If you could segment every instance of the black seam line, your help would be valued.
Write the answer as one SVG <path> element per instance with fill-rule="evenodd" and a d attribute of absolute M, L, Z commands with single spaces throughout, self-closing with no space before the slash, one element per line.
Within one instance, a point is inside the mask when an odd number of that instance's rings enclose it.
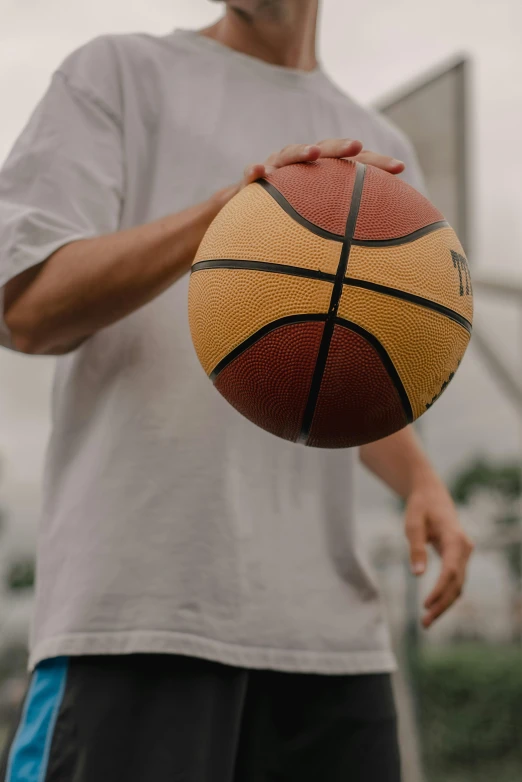
<path fill-rule="evenodd" d="M 435 311 L 452 320 L 465 329 L 470 335 L 472 332 L 472 324 L 464 317 L 453 310 L 442 305 L 437 302 L 401 290 L 371 282 L 354 278 L 345 278 L 344 285 L 355 287 L 362 288 L 407 301 L 425 308 Z"/>
<path fill-rule="evenodd" d="M 308 220 L 296 211 L 276 187 L 266 180 L 261 179 L 255 182 L 266 190 L 290 217 L 314 234 L 327 239 L 343 243 L 344 239 L 342 235 L 334 233 L 320 227 Z"/>
<path fill-rule="evenodd" d="M 215 268 L 226 269 L 244 269 L 272 273 L 277 273 L 326 281 L 331 283 L 335 282 L 336 276 L 333 274 L 291 265 L 246 260 L 228 259 L 216 259 L 218 260 L 201 261 L 196 263 L 192 266 L 191 273 L 203 270 L 207 270 Z"/>
<path fill-rule="evenodd" d="M 398 394 L 408 423 L 412 423 L 414 419 L 413 412 L 408 395 L 400 377 L 389 355 L 383 345 L 374 335 L 355 323 L 337 316 L 335 320 L 336 325 L 346 328 L 356 333 L 365 339 L 377 352 Z"/>
<path fill-rule="evenodd" d="M 329 231 L 320 227 L 308 220 L 295 210 L 278 189 L 271 183 L 264 179 L 261 179 L 256 182 L 265 189 L 277 202 L 290 217 L 316 235 L 331 240 L 339 242 L 344 241 L 344 236 Z M 441 220 L 428 225 L 409 234 L 399 237 L 389 239 L 375 240 L 352 239 L 352 245 L 358 246 L 377 247 L 381 247 L 398 246 L 404 244 L 410 243 L 437 230 L 450 227 L 449 223 L 445 220 Z"/>
<path fill-rule="evenodd" d="M 443 220 L 428 225 L 409 234 L 397 238 L 377 240 L 371 240 L 353 239 L 352 243 L 354 246 L 375 247 L 387 247 L 396 246 L 413 242 L 422 237 L 441 229 L 451 227 L 447 221 Z"/>
<path fill-rule="evenodd" d="M 229 364 L 246 350 L 269 333 L 286 325 L 303 322 L 323 322 L 327 320 L 327 315 L 323 313 L 310 313 L 287 316 L 271 322 L 260 329 L 245 340 L 235 348 L 219 362 L 209 376 L 214 383 L 218 376 Z"/>
<path fill-rule="evenodd" d="M 300 433 L 298 439 L 300 443 L 306 444 L 309 436 L 325 369 L 335 324 L 339 304 L 343 291 L 343 284 L 347 270 L 352 241 L 359 212 L 366 170 L 366 165 L 356 162 L 356 175 L 349 212 L 346 225 L 345 234 L 334 284 L 327 318 L 323 332 L 307 402 L 303 416 Z"/>

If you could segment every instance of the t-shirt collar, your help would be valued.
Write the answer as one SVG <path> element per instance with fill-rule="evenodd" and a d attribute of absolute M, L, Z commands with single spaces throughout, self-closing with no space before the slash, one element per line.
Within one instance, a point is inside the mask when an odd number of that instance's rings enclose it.
<path fill-rule="evenodd" d="M 253 72 L 257 73 L 260 77 L 273 80 L 280 83 L 297 87 L 311 87 L 318 81 L 323 81 L 324 75 L 320 63 L 311 71 L 306 71 L 273 64 L 231 48 L 213 39 L 203 35 L 196 31 L 181 29 L 175 29 L 172 34 L 175 40 L 200 51 L 206 51 L 218 57 L 234 61 Z"/>

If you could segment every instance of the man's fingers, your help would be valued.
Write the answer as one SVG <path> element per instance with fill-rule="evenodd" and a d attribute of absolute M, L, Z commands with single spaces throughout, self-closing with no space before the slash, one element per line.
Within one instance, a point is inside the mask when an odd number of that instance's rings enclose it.
<path fill-rule="evenodd" d="M 451 536 L 450 542 L 442 540 L 440 542 L 440 547 L 442 554 L 442 570 L 438 581 L 434 588 L 425 601 L 425 607 L 429 609 L 440 600 L 444 592 L 453 584 L 457 584 L 461 589 L 465 581 L 467 565 L 473 550 L 473 544 L 464 533 Z"/>
<path fill-rule="evenodd" d="M 265 175 L 265 166 L 262 164 L 255 164 L 249 166 L 245 169 L 244 174 L 242 185 L 244 187 L 252 183 Z"/>
<path fill-rule="evenodd" d="M 427 628 L 457 600 L 461 595 L 466 576 L 467 564 L 473 550 L 473 544 L 463 532 L 452 536 L 450 542 L 442 540 L 440 548 L 443 553 L 442 570 L 437 583 L 432 591 L 425 600 L 424 606 L 427 612 L 423 620 L 423 625 Z"/>
<path fill-rule="evenodd" d="M 329 139 L 320 142 L 316 145 L 321 149 L 321 157 L 332 158 L 353 157 L 359 154 L 364 147 L 361 141 L 349 139 Z"/>
<path fill-rule="evenodd" d="M 290 145 L 279 152 L 272 155 L 266 160 L 266 165 L 278 168 L 300 162 L 309 162 L 317 160 L 321 155 L 321 151 L 318 145 Z"/>
<path fill-rule="evenodd" d="M 442 599 L 443 596 L 456 585 L 460 586 L 463 582 L 463 566 L 460 565 L 455 555 L 446 555 L 443 565 L 442 571 L 435 586 L 426 599 L 424 604 L 427 609 L 431 608 Z"/>
<path fill-rule="evenodd" d="M 455 583 L 449 587 L 441 596 L 439 600 L 433 604 L 426 613 L 422 621 L 423 626 L 427 629 L 446 611 L 457 601 L 461 594 L 462 587 Z"/>
<path fill-rule="evenodd" d="M 367 150 L 363 149 L 363 144 L 357 139 L 325 139 L 314 145 L 290 145 L 269 157 L 266 162 L 266 166 L 274 169 L 300 162 L 312 162 L 320 158 L 348 158 L 375 166 L 394 174 L 401 173 L 405 167 L 404 162 Z"/>
<path fill-rule="evenodd" d="M 393 174 L 398 174 L 403 172 L 405 168 L 404 162 L 396 159 L 367 150 L 363 150 L 353 158 L 355 160 L 379 168 Z"/>
<path fill-rule="evenodd" d="M 410 548 L 410 559 L 412 572 L 416 575 L 420 575 L 425 572 L 427 563 L 427 552 L 426 548 L 427 538 L 425 519 L 423 513 L 416 508 L 414 504 L 409 504 L 406 510 L 405 529 Z"/>

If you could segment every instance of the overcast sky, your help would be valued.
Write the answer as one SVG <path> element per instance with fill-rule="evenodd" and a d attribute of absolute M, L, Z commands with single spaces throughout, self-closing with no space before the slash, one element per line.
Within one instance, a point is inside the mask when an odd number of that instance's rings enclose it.
<path fill-rule="evenodd" d="M 522 156 L 519 149 L 522 136 L 522 2 L 516 0 L 438 0 L 436 4 L 413 0 L 325 0 L 320 39 L 320 55 L 326 69 L 343 89 L 364 103 L 377 100 L 459 53 L 469 53 L 474 61 L 474 118 L 473 145 L 476 266 L 520 274 L 522 237 Z M 31 110 L 47 86 L 51 72 L 70 51 L 92 37 L 107 32 L 145 31 L 162 34 L 176 27 L 200 27 L 211 22 L 219 11 L 218 5 L 203 0 L 0 0 L 0 160 L 5 156 Z M 37 489 L 48 426 L 48 402 L 53 362 L 48 359 L 29 359 L 0 351 L 0 451 L 5 457 L 4 479 L 0 494 L 13 508 L 19 529 L 32 525 L 38 501 Z M 471 349 L 457 379 L 426 419 L 428 446 L 437 464 L 444 470 L 475 451 L 514 452 L 520 439 L 518 420 Z M 516 360 L 521 324 L 514 310 L 482 305 L 478 316 L 490 321 L 500 351 Z"/>

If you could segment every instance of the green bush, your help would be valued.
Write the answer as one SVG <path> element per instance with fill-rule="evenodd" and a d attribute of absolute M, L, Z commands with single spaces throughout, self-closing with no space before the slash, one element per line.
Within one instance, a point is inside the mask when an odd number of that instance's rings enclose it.
<path fill-rule="evenodd" d="M 32 559 L 26 558 L 26 559 L 15 561 L 10 565 L 6 580 L 7 587 L 12 592 L 19 592 L 33 589 L 35 580 L 35 565 Z"/>
<path fill-rule="evenodd" d="M 445 779 L 474 780 L 493 779 L 497 782 L 515 782 L 522 779 L 522 647 L 495 647 L 478 645 L 457 645 L 450 648 L 424 650 L 417 663 L 416 674 L 419 699 L 422 741 L 426 767 L 432 780 Z"/>

